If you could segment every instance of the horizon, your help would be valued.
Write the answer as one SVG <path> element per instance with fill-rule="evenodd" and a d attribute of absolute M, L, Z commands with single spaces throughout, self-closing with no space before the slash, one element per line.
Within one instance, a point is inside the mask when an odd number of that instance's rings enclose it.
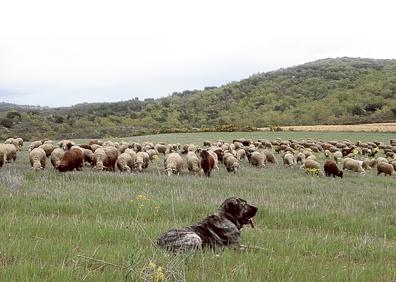
<path fill-rule="evenodd" d="M 23 1 L 24 5 L 12 2 L 0 4 L 0 8 L 4 13 L 0 20 L 0 102 L 47 107 L 66 107 L 84 103 L 116 102 L 134 99 L 160 98 L 186 90 L 201 90 L 205 87 L 224 85 L 247 78 L 252 75 L 295 66 L 321 59 L 342 57 L 396 59 L 396 38 L 392 38 L 394 24 L 392 19 L 396 4 L 381 0 L 375 4 L 355 0 L 345 3 L 340 0 L 324 3 L 308 1 L 295 2 L 290 0 L 282 2 L 240 1 L 202 1 L 198 4 L 175 0 L 165 3 L 154 1 L 141 3 L 120 0 L 112 2 L 87 0 L 83 3 L 73 0 L 63 5 L 47 0 Z"/>

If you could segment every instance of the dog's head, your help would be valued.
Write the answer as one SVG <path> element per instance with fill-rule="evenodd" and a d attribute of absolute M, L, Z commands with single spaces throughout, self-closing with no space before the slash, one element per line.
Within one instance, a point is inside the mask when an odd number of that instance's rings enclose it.
<path fill-rule="evenodd" d="M 232 197 L 227 199 L 223 202 L 219 208 L 219 212 L 231 218 L 239 223 L 240 229 L 244 225 L 249 224 L 253 227 L 252 217 L 254 217 L 258 209 L 257 207 L 248 204 L 246 200 L 240 198 Z"/>

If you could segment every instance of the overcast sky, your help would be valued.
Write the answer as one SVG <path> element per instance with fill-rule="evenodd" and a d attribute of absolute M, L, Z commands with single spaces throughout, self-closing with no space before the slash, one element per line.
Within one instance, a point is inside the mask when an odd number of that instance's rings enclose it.
<path fill-rule="evenodd" d="M 187 0 L 127 1 L 69 0 L 65 1 L 47 0 L 24 1 L 14 0 L 0 0 L 0 102 L 52 106 L 62 106 L 85 102 L 117 101 L 130 99 L 167 96 L 173 92 L 189 89 L 201 89 L 206 86 L 218 86 L 245 78 L 253 74 L 295 65 L 322 58 L 343 56 L 381 58 L 396 58 L 396 2 L 388 0 L 364 1 L 345 0 L 317 1 L 291 0 L 257 1 L 207 0 L 191 1 Z"/>

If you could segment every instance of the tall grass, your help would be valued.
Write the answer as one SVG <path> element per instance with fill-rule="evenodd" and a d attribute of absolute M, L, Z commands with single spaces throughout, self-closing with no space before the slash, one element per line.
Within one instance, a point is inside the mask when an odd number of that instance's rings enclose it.
<path fill-rule="evenodd" d="M 56 172 L 48 161 L 46 170 L 36 173 L 29 168 L 27 151 L 18 154 L 16 163 L 6 164 L 0 171 L 0 281 L 109 281 L 113 280 L 184 281 L 394 281 L 396 277 L 396 178 L 376 176 L 375 171 L 370 171 L 364 176 L 346 172 L 344 179 L 309 176 L 298 168 L 285 168 L 281 165 L 256 170 L 244 162 L 236 175 L 228 174 L 222 166 L 210 179 L 190 175 L 186 172 L 179 176 L 165 177 L 162 172 L 162 158 L 151 164 L 147 170 L 140 174 L 96 172 L 87 166 L 84 171 L 63 174 Z M 244 253 L 230 249 L 214 252 L 210 251 L 174 256 L 156 248 L 153 243 L 160 234 L 171 228 L 186 226 L 196 222 L 215 211 L 221 202 L 229 196 L 239 196 L 258 206 L 259 211 L 255 218 L 256 228 L 245 228 L 242 233 L 242 242 L 249 247 Z M 132 139 L 201 144 L 203 140 L 230 139 L 240 137 L 296 139 L 314 136 L 309 133 L 288 132 L 266 135 L 255 133 L 166 134 Z M 382 134 L 332 134 L 318 134 L 321 139 L 386 140 L 392 135 Z"/>

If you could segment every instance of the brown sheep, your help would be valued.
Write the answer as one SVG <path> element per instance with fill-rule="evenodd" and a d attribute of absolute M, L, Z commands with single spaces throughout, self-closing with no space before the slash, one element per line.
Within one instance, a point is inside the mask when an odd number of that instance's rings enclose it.
<path fill-rule="evenodd" d="M 324 169 L 325 175 L 329 177 L 332 176 L 334 177 L 337 176 L 341 178 L 343 178 L 343 171 L 338 169 L 338 168 L 335 161 L 331 160 L 326 160 L 326 161 L 324 164 Z"/>
<path fill-rule="evenodd" d="M 215 165 L 215 160 L 213 156 L 205 149 L 206 150 L 202 150 L 200 154 L 201 158 L 201 168 L 203 169 L 204 173 L 207 177 L 210 177 L 211 172 L 213 169 Z"/>
<path fill-rule="evenodd" d="M 82 170 L 84 159 L 84 158 L 83 154 L 81 150 L 77 148 L 73 148 L 67 151 L 66 151 L 61 162 L 60 163 L 56 168 L 61 172 L 69 171 L 73 171 L 74 169 L 78 170 Z"/>

